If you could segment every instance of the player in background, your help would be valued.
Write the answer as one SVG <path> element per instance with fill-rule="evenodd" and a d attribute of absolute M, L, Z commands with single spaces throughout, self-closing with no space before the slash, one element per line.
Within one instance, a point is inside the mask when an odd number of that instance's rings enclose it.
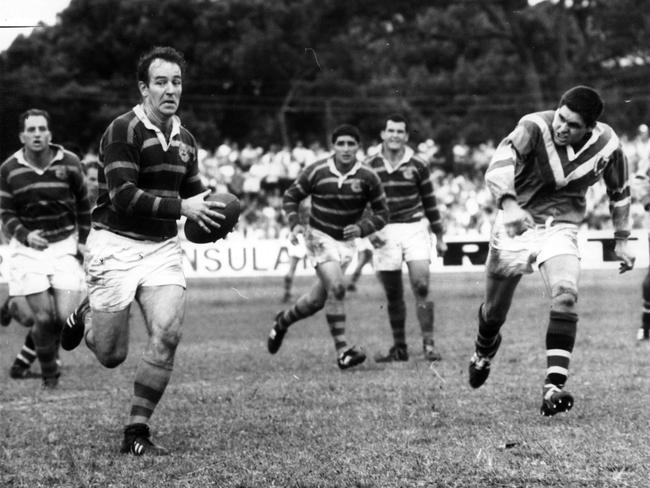
<path fill-rule="evenodd" d="M 346 369 L 362 363 L 367 357 L 360 348 L 348 344 L 345 334 L 346 323 L 345 300 L 346 291 L 344 273 L 351 260 L 355 250 L 354 239 L 374 233 L 385 225 L 387 214 L 386 198 L 377 175 L 357 159 L 356 155 L 360 142 L 360 134 L 356 127 L 349 125 L 341 125 L 334 130 L 331 137 L 334 154 L 305 168 L 284 194 L 283 205 L 291 230 L 294 234 L 304 233 L 309 258 L 316 271 L 318 279 L 309 292 L 301 296 L 291 308 L 281 311 L 275 316 L 268 340 L 268 350 L 272 355 L 277 352 L 289 327 L 296 322 L 312 315 L 324 308 L 327 321 L 337 354 L 337 363 L 340 369 Z M 300 202 L 311 195 L 309 225 L 304 229 L 298 222 L 298 210 Z M 363 216 L 369 203 L 372 211 Z"/>
<path fill-rule="evenodd" d="M 36 353 L 30 328 L 34 325 L 34 317 L 25 296 L 13 296 L 9 295 L 0 309 L 0 325 L 8 326 L 13 319 L 19 324 L 29 329 L 26 335 L 25 340 L 10 369 L 9 374 L 12 379 L 23 379 L 40 378 L 42 374 L 31 371 L 31 366 L 36 359 Z M 97 199 L 98 185 L 98 163 L 94 161 L 82 162 L 81 166 L 84 174 L 87 193 L 90 209 L 94 208 Z M 83 263 L 83 255 L 77 254 L 78 259 Z M 61 362 L 57 352 L 57 363 L 61 368 Z"/>
<path fill-rule="evenodd" d="M 402 269 L 404 261 L 407 267 L 411 288 L 415 298 L 416 315 L 421 331 L 424 358 L 431 361 L 442 359 L 434 344 L 434 303 L 430 296 L 430 269 L 432 245 L 430 232 L 436 236 L 436 248 L 438 255 L 444 255 L 446 247 L 443 237 L 443 228 L 428 165 L 418 157 L 407 144 L 409 138 L 407 121 L 401 114 L 393 114 L 386 118 L 381 134 L 382 144 L 380 152 L 366 162 L 379 176 L 386 194 L 389 211 L 389 220 L 384 228 L 371 237 L 371 241 L 375 247 L 374 256 L 374 265 L 386 295 L 388 316 L 394 344 L 385 355 L 377 354 L 374 359 L 378 362 L 407 361 L 409 356 L 406 339 L 406 308 L 403 288 Z"/>
<path fill-rule="evenodd" d="M 307 252 L 304 236 L 302 233 L 294 233 L 289 230 L 285 238 L 287 247 L 287 251 L 289 259 L 289 268 L 283 279 L 284 291 L 282 302 L 289 303 L 292 298 L 292 288 L 295 275 L 299 262 L 305 259 Z M 299 207 L 299 223 L 304 226 L 308 223 L 309 207 L 309 198 L 302 201 Z"/>
<path fill-rule="evenodd" d="M 20 137 L 23 147 L 4 162 L 0 168 L 0 214 L 4 230 L 9 238 L 9 257 L 6 269 L 10 297 L 24 297 L 31 313 L 33 324 L 22 349 L 10 370 L 10 376 L 15 379 L 30 377 L 29 369 L 34 357 L 39 358 L 43 386 L 50 389 L 57 386 L 60 370 L 58 362 L 58 339 L 64 321 L 83 298 L 85 288 L 82 268 L 78 256 L 83 254 L 90 225 L 90 209 L 80 161 L 75 154 L 51 142 L 50 117 L 46 110 L 30 109 L 20 116 Z M 24 321 L 29 322 L 29 317 L 25 314 Z"/>
<path fill-rule="evenodd" d="M 347 286 L 347 290 L 353 292 L 357 291 L 356 285 L 360 277 L 365 266 L 372 263 L 373 255 L 373 248 L 368 237 L 358 238 L 355 241 L 357 261 L 355 267 L 350 275 Z"/>
<path fill-rule="evenodd" d="M 100 140 L 99 196 L 93 214 L 85 266 L 88 297 L 68 319 L 61 336 L 61 344 L 64 350 L 73 350 L 83 339 L 102 365 L 113 369 L 126 360 L 129 344 L 129 313 L 134 300 L 141 306 L 148 335 L 148 342 L 136 370 L 130 411 L 121 447 L 121 453 L 158 455 L 168 453 L 165 449 L 150 440 L 149 421 L 167 386 L 173 369 L 175 353 L 180 340 L 186 300 L 186 287 L 177 221 L 182 215 L 197 222 L 204 231 L 217 227 L 224 217 L 217 209 L 224 208 L 224 203 L 203 200 L 208 193 L 201 181 L 197 160 L 198 148 L 194 137 L 182 125 L 176 113 L 181 99 L 185 62 L 181 54 L 171 47 L 155 47 L 138 58 L 137 76 L 142 102 L 111 122 Z"/>
<path fill-rule="evenodd" d="M 89 202 L 92 210 L 96 206 L 99 192 L 99 161 L 91 160 L 82 164 L 84 172 Z"/>
<path fill-rule="evenodd" d="M 635 257 L 628 243 L 630 196 L 627 161 L 616 133 L 607 125 L 598 121 L 604 108 L 599 92 L 587 86 L 576 86 L 564 93 L 556 109 L 528 114 L 522 117 L 512 132 L 501 141 L 490 162 L 485 175 L 486 182 L 500 208 L 492 230 L 486 268 L 485 295 L 478 311 L 478 330 L 475 342 L 475 351 L 469 363 L 469 383 L 472 388 L 479 388 L 488 378 L 492 361 L 501 343 L 501 329 L 511 305 L 514 292 L 523 274 L 533 272 L 532 264 L 536 262 L 546 287 L 546 296 L 550 298 L 550 311 L 546 328 L 546 374 L 543 384 L 541 415 L 550 416 L 572 409 L 574 397 L 564 389 L 569 373 L 569 365 L 576 338 L 578 317 L 578 282 L 580 271 L 580 256 L 578 246 L 578 228 L 585 215 L 585 194 L 589 186 L 603 178 L 607 188 L 614 231 L 616 256 L 621 260 L 620 273 L 633 269 Z"/>

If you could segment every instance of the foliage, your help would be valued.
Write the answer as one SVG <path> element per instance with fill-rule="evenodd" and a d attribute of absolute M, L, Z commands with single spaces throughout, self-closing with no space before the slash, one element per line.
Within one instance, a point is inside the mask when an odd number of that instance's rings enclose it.
<path fill-rule="evenodd" d="M 650 57 L 650 14 L 640 0 L 545 1 L 532 6 L 524 0 L 450 0 L 393 2 L 329 0 L 72 0 L 56 25 L 37 29 L 29 38 L 19 38 L 0 57 L 0 156 L 6 156 L 17 147 L 16 116 L 29 106 L 41 106 L 51 111 L 58 142 L 74 141 L 84 147 L 94 147 L 109 120 L 139 101 L 133 73 L 138 54 L 152 45 L 169 44 L 183 51 L 189 63 L 182 106 L 183 121 L 206 147 L 216 147 L 224 138 L 259 143 L 325 140 L 324 133 L 343 120 L 359 124 L 368 142 L 377 136 L 380 115 L 398 110 L 410 117 L 415 141 L 433 137 L 444 147 L 463 137 L 470 142 L 500 138 L 523 112 L 551 107 L 566 88 L 579 82 L 601 88 L 608 102 L 607 120 L 620 130 L 628 131 L 650 117 L 645 85 Z"/>

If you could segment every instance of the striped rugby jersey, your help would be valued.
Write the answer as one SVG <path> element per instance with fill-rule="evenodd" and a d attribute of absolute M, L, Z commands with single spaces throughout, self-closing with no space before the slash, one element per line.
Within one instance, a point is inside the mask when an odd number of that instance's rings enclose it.
<path fill-rule="evenodd" d="M 499 204 L 505 195 L 515 196 L 520 206 L 532 215 L 536 223 L 542 224 L 551 216 L 555 221 L 579 224 L 583 221 L 586 211 L 585 195 L 588 188 L 602 177 L 605 182 L 614 226 L 618 230 L 629 230 L 630 189 L 628 182 L 628 166 L 618 138 L 612 128 L 598 121 L 589 140 L 577 153 L 569 146 L 559 146 L 554 143 L 552 133 L 553 110 L 525 115 L 513 131 L 499 144 L 492 158 L 485 175 L 487 185 Z"/>
<path fill-rule="evenodd" d="M 99 193 L 96 207 L 92 214 L 92 227 L 107 229 L 118 234 L 141 240 L 163 241 L 177 235 L 178 231 L 176 220 L 180 218 L 181 199 L 193 196 L 204 190 L 199 174 L 197 156 L 197 144 L 191 133 L 181 126 L 179 117 L 174 116 L 172 130 L 168 142 L 162 132 L 150 122 L 141 106 L 136 106 L 130 111 L 116 118 L 105 131 L 100 142 L 99 158 L 100 162 L 99 181 Z"/>
<path fill-rule="evenodd" d="M 42 230 L 42 236 L 52 243 L 60 241 L 77 232 L 79 243 L 85 243 L 90 229 L 90 206 L 80 159 L 73 153 L 58 145 L 50 144 L 50 148 L 54 156 L 49 165 L 43 169 L 38 168 L 27 162 L 22 148 L 4 161 L 0 167 L 0 215 L 5 233 L 9 238 L 14 237 L 23 244 L 27 245 L 27 235 L 34 230 Z"/>
<path fill-rule="evenodd" d="M 437 234 L 442 233 L 442 222 L 436 199 L 429 169 L 426 163 L 417 157 L 411 147 L 406 147 L 404 155 L 396 167 L 392 166 L 390 162 L 384 158 L 381 152 L 365 161 L 365 164 L 372 168 L 379 176 L 386 194 L 389 211 L 388 223 L 406 223 L 420 221 L 424 216 L 428 219 L 433 232 Z"/>
<path fill-rule="evenodd" d="M 313 163 L 305 168 L 284 194 L 283 205 L 290 227 L 293 228 L 298 222 L 298 208 L 301 201 L 311 194 L 311 204 L 308 224 L 338 240 L 343 240 L 343 230 L 347 225 L 357 224 L 361 229 L 362 237 L 373 233 L 384 226 L 388 217 L 388 209 L 385 195 L 379 178 L 375 172 L 358 161 L 347 174 L 341 174 L 336 167 L 333 158 L 331 157 Z M 369 203 L 372 210 L 364 215 L 364 211 Z"/>

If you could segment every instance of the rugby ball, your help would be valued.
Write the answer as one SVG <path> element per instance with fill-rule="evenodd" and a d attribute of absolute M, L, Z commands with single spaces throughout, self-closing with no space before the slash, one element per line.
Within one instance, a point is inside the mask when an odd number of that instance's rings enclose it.
<path fill-rule="evenodd" d="M 184 232 L 187 239 L 192 242 L 201 244 L 205 243 L 214 242 L 225 237 L 234 227 L 237 224 L 241 209 L 239 200 L 235 195 L 228 193 L 222 193 L 212 192 L 207 196 L 205 200 L 212 201 L 218 201 L 226 204 L 225 208 L 218 208 L 214 210 L 225 215 L 225 219 L 220 222 L 221 227 L 217 229 L 213 229 L 209 232 L 204 231 L 195 220 L 187 219 L 184 225 Z"/>

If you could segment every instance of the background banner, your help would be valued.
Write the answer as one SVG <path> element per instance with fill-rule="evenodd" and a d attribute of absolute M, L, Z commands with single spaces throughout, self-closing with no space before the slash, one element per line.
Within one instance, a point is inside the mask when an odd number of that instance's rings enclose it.
<path fill-rule="evenodd" d="M 258 240 L 250 240 L 244 239 L 232 233 L 227 239 L 209 244 L 194 244 L 183 240 L 184 268 L 188 278 L 276 276 L 282 276 L 287 272 L 290 259 L 288 255 L 286 242 L 278 239 Z M 488 250 L 488 237 L 483 235 L 468 235 L 447 238 L 448 250 L 444 258 L 434 258 L 430 270 L 434 273 L 477 271 L 483 270 Z M 612 230 L 605 231 L 587 231 L 580 233 L 580 245 L 583 269 L 595 269 L 618 268 L 613 252 L 615 243 Z M 649 262 L 648 232 L 644 230 L 637 230 L 632 232 L 631 240 L 637 256 L 635 267 L 647 267 Z M 296 275 L 311 275 L 314 271 L 306 258 L 298 263 Z M 8 246 L 0 246 L 0 259 L 4 262 L 8 256 Z M 368 265 L 363 270 L 364 274 L 373 273 L 372 266 Z M 347 270 L 352 270 L 357 262 L 353 262 Z M 0 282 L 5 282 L 4 276 L 0 275 Z M 0 270 L 4 267 L 0 264 Z"/>

